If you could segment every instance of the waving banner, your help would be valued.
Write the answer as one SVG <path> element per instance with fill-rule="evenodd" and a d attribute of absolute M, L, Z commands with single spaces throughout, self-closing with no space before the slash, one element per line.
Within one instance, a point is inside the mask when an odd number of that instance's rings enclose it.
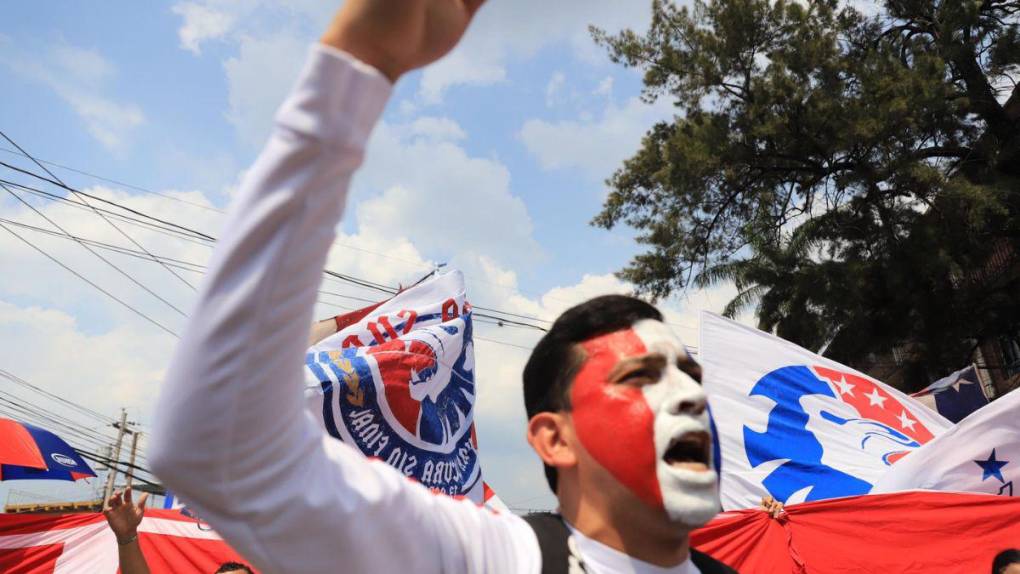
<path fill-rule="evenodd" d="M 981 383 L 976 366 L 972 364 L 933 383 L 921 391 L 910 395 L 933 410 L 952 422 L 956 423 L 989 403 L 984 387 Z"/>
<path fill-rule="evenodd" d="M 466 496 L 479 503 L 485 501 L 473 421 L 475 385 L 471 305 L 466 301 L 463 277 L 458 270 L 426 280 L 383 302 L 337 318 L 341 330 L 311 347 L 306 356 L 306 394 L 330 435 L 353 446 L 366 455 L 382 460 L 429 488 L 453 496 Z"/>
<path fill-rule="evenodd" d="M 724 510 L 756 507 L 766 493 L 787 504 L 839 497 L 866 494 L 896 461 L 947 430 L 951 423 L 904 394 L 880 382 L 784 340 L 711 313 L 701 313 L 700 359 L 705 371 L 704 386 L 709 399 L 722 457 L 721 492 Z"/>
<path fill-rule="evenodd" d="M 893 492 L 912 489 L 943 490 L 991 494 L 1003 496 L 1020 496 L 1020 392 L 1014 391 L 969 415 L 954 427 L 913 453 L 910 457 L 894 467 L 878 481 L 873 492 Z"/>

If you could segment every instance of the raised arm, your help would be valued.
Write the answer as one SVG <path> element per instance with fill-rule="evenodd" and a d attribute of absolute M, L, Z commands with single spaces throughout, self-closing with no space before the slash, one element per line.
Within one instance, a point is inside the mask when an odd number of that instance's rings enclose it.
<path fill-rule="evenodd" d="M 360 164 L 366 140 L 389 95 L 391 83 L 404 72 L 440 57 L 455 45 L 481 0 L 347 0 L 317 47 L 311 53 L 295 89 L 279 111 L 273 136 L 247 175 L 218 244 L 196 307 L 169 369 L 159 405 L 150 461 L 156 473 L 240 552 L 266 572 L 449 572 L 495 570 L 488 565 L 499 560 L 512 566 L 521 549 L 504 542 L 505 532 L 520 528 L 517 520 L 492 528 L 493 520 L 468 504 L 430 494 L 381 462 L 371 463 L 345 445 L 326 436 L 305 411 L 302 398 L 302 365 L 323 265 L 342 212 L 351 175 Z M 481 549 L 487 536 L 493 537 L 483 558 L 463 552 L 465 536 L 474 538 Z"/>

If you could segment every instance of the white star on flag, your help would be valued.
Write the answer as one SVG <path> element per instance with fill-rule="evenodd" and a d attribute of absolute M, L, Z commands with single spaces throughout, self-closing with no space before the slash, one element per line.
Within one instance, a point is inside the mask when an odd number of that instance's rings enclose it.
<path fill-rule="evenodd" d="M 884 408 L 884 402 L 887 398 L 880 394 L 877 388 L 874 388 L 871 393 L 867 393 L 863 396 L 868 397 L 870 406 L 879 406 L 880 408 Z"/>
<path fill-rule="evenodd" d="M 914 429 L 912 428 L 916 422 L 910 418 L 904 410 L 898 418 L 900 421 L 902 428 L 912 430 Z"/>
<path fill-rule="evenodd" d="M 841 377 L 840 381 L 832 381 L 840 388 L 840 394 L 853 396 L 853 389 L 855 385 L 846 382 L 845 377 Z"/>

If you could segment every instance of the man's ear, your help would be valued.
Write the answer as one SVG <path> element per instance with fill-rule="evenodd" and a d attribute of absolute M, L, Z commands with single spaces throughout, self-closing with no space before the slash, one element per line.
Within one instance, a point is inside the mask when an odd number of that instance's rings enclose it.
<path fill-rule="evenodd" d="M 541 412 L 534 415 L 529 421 L 527 429 L 527 438 L 529 443 L 546 465 L 559 469 L 577 466 L 577 454 L 573 446 L 576 442 L 568 414 L 563 413 Z"/>

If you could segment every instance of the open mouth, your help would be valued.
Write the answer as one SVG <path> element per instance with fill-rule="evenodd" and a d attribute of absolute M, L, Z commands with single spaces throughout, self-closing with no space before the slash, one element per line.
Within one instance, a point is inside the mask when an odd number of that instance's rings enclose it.
<path fill-rule="evenodd" d="M 708 470 L 710 457 L 710 438 L 707 432 L 689 432 L 672 439 L 662 459 L 670 466 L 695 470 Z"/>

